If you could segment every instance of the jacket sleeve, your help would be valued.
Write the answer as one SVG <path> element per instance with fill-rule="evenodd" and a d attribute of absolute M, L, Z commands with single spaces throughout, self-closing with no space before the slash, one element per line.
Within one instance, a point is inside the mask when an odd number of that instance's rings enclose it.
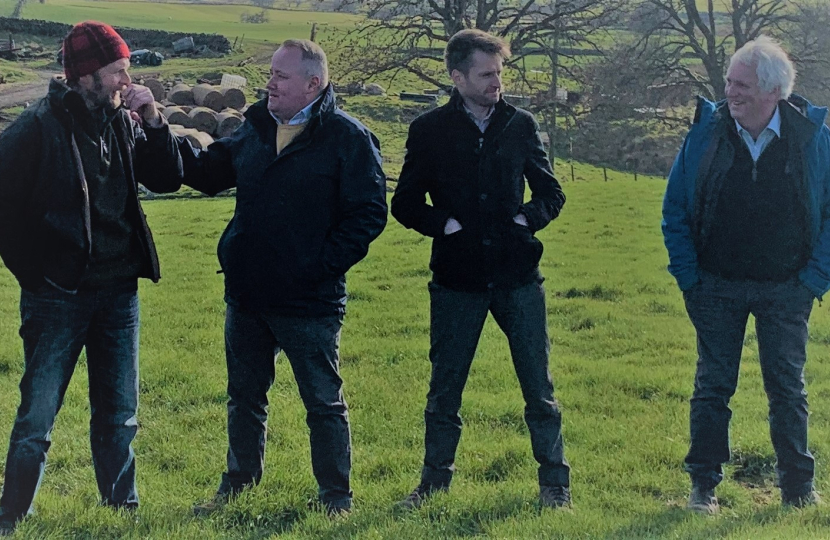
<path fill-rule="evenodd" d="M 136 161 L 134 165 L 136 180 L 151 191 L 158 193 L 165 193 L 174 192 L 180 189 L 183 177 L 183 170 L 181 157 L 175 136 L 171 133 L 166 120 L 162 127 L 154 128 L 149 127 L 143 128 L 133 121 L 129 120 L 133 125 L 135 140 Z"/>
<path fill-rule="evenodd" d="M 322 259 L 323 265 L 322 271 L 330 276 L 341 276 L 366 256 L 371 242 L 380 235 L 387 222 L 387 213 L 385 175 L 381 166 L 380 146 L 376 137 L 367 130 L 351 136 L 351 148 L 342 156 L 339 194 L 338 223 L 330 232 L 323 247 Z"/>
<path fill-rule="evenodd" d="M 558 181 L 556 180 L 539 134 L 539 124 L 530 116 L 532 133 L 527 134 L 530 140 L 530 153 L 525 163 L 524 174 L 531 192 L 531 199 L 520 207 L 519 212 L 526 217 L 529 229 L 534 232 L 542 229 L 558 216 L 565 203 L 565 196 Z"/>
<path fill-rule="evenodd" d="M 443 236 L 446 222 L 451 217 L 450 213 L 427 204 L 426 197 L 433 174 L 432 167 L 435 157 L 429 155 L 427 142 L 429 135 L 420 130 L 421 123 L 417 120 L 410 124 L 406 147 L 406 152 L 402 169 L 395 192 L 391 201 L 391 213 L 405 228 L 413 229 L 423 235 L 431 237 L 438 237 Z"/>
<path fill-rule="evenodd" d="M 230 137 L 217 140 L 204 149 L 195 149 L 185 137 L 177 138 L 182 159 L 184 174 L 183 184 L 211 196 L 236 186 L 236 173 L 234 169 L 230 148 L 231 142 L 234 138 L 239 137 L 243 129 L 239 129 Z"/>
<path fill-rule="evenodd" d="M 694 180 L 687 178 L 685 165 L 688 140 L 688 135 L 675 160 L 670 173 L 664 198 L 662 210 L 662 230 L 669 257 L 668 271 L 675 277 L 679 287 L 682 291 L 688 290 L 699 281 L 697 258 L 691 231 L 691 217 L 688 211 L 689 203 L 687 195 L 688 191 L 686 183 Z"/>
<path fill-rule="evenodd" d="M 24 253 L 33 233 L 31 224 L 33 220 L 33 188 L 39 173 L 40 140 L 39 123 L 33 118 L 19 118 L 0 134 L 0 256 L 11 272 L 19 279 L 24 274 L 25 257 Z"/>
<path fill-rule="evenodd" d="M 825 126 L 821 126 L 820 141 L 816 157 L 811 164 L 815 169 L 810 173 L 817 175 L 821 188 L 818 202 L 819 220 L 819 230 L 810 259 L 805 267 L 800 273 L 799 278 L 804 284 L 817 298 L 821 298 L 830 288 L 830 130 Z"/>

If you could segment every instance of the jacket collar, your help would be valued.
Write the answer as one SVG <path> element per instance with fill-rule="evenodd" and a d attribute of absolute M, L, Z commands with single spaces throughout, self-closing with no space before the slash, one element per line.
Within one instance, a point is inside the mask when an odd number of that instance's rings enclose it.
<path fill-rule="evenodd" d="M 454 87 L 451 93 L 448 105 L 452 110 L 462 111 L 466 115 L 463 98 L 461 96 L 458 90 Z M 515 107 L 510 105 L 500 96 L 499 101 L 495 104 L 491 119 Z"/>
<path fill-rule="evenodd" d="M 72 89 L 62 80 L 53 77 L 50 82 L 47 96 L 54 109 L 69 114 L 77 114 L 88 109 L 80 94 Z"/>
<path fill-rule="evenodd" d="M 331 82 L 312 106 L 309 121 L 309 125 L 319 123 L 321 124 L 329 118 L 337 109 L 336 102 L 336 97 Z M 267 97 L 250 106 L 243 115 L 249 120 L 257 130 L 267 130 L 270 126 L 276 123 L 267 108 Z"/>
<path fill-rule="evenodd" d="M 828 112 L 827 108 L 814 106 L 800 95 L 794 94 L 787 100 L 778 101 L 782 124 L 798 145 L 802 146 L 808 143 L 823 124 Z M 726 100 L 715 102 L 699 96 L 693 124 L 714 128 L 718 125 L 723 125 L 734 130 L 734 121 L 729 112 Z"/>

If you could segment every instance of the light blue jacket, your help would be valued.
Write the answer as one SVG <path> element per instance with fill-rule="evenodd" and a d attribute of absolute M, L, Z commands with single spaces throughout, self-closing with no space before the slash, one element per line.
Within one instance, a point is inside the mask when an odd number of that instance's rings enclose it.
<path fill-rule="evenodd" d="M 693 124 L 673 165 L 669 177 L 663 204 L 662 230 L 670 262 L 667 270 L 675 277 L 681 290 L 688 290 L 699 281 L 698 253 L 706 240 L 706 233 L 711 225 L 713 202 L 718 196 L 720 184 L 734 157 L 734 150 L 726 140 L 726 122 L 732 122 L 725 101 L 715 103 L 699 97 Z M 788 151 L 791 159 L 800 159 L 799 167 L 806 176 L 811 254 L 810 260 L 799 273 L 799 279 L 820 299 L 830 288 L 830 131 L 824 123 L 828 108 L 814 106 L 800 96 L 792 95 L 787 102 L 779 102 L 784 122 L 789 121 L 795 135 Z"/>

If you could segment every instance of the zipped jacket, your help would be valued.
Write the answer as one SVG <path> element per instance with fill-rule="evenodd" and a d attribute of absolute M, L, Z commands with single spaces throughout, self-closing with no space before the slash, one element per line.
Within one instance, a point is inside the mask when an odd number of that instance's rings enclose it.
<path fill-rule="evenodd" d="M 403 225 L 433 239 L 430 265 L 435 283 L 455 290 L 480 291 L 496 288 L 514 288 L 541 278 L 538 267 L 543 249 L 542 243 L 533 235 L 558 216 L 565 202 L 565 196 L 553 173 L 538 132 L 538 125 L 530 113 L 501 100 L 496 105 L 484 134 L 464 110 L 462 97 L 454 90 L 449 102 L 416 118 L 410 125 L 404 163 L 391 206 L 392 215 Z M 450 216 L 458 221 L 463 229 L 449 235 L 444 235 L 444 227 Z M 519 225 L 512 220 L 518 213 L 525 216 L 528 226 Z M 525 201 L 526 184 L 530 189 L 530 199 Z"/>
<path fill-rule="evenodd" d="M 662 230 L 670 262 L 668 268 L 682 291 L 690 289 L 701 279 L 697 256 L 706 245 L 711 229 L 716 206 L 725 175 L 732 166 L 736 151 L 728 136 L 728 123 L 733 122 L 725 100 L 715 103 L 699 97 L 693 124 L 676 158 L 669 176 L 663 204 Z M 830 289 L 830 131 L 824 123 L 827 113 L 827 108 L 814 106 L 801 96 L 793 95 L 788 100 L 779 102 L 782 119 L 792 136 L 788 137 L 787 158 L 785 177 L 793 182 L 808 212 L 811 258 L 798 275 L 799 279 L 819 299 Z"/>
<path fill-rule="evenodd" d="M 73 127 L 75 113 L 87 109 L 82 97 L 56 78 L 50 82 L 48 95 L 27 108 L 0 136 L 0 257 L 24 289 L 35 290 L 47 283 L 67 291 L 77 290 L 90 261 L 92 247 L 89 194 Z M 144 261 L 140 276 L 158 281 L 160 274 L 158 258 L 152 236 L 138 198 L 138 182 L 153 192 L 171 192 L 180 189 L 183 172 L 177 143 L 166 125 L 157 129 L 143 129 L 131 119 L 127 110 L 119 109 L 112 122 L 128 185 L 127 216 L 137 231 Z"/>
<path fill-rule="evenodd" d="M 234 214 L 219 241 L 218 258 L 224 275 L 226 301 L 244 308 L 281 315 L 319 317 L 345 313 L 346 302 L 346 272 L 367 255 L 370 243 L 382 232 L 387 220 L 385 177 L 381 167 L 380 146 L 374 135 L 362 124 L 336 107 L 334 91 L 330 84 L 312 108 L 308 126 L 277 155 L 276 150 L 277 123 L 267 109 L 267 99 L 256 103 L 245 112 L 246 121 L 229 137 L 217 140 L 204 151 L 195 150 L 183 140 L 184 184 L 211 195 L 236 186 L 236 204 Z"/>

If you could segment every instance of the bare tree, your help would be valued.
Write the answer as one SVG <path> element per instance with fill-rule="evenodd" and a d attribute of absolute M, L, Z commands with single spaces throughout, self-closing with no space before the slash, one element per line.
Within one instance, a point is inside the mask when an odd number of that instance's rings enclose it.
<path fill-rule="evenodd" d="M 341 7 L 346 9 L 359 2 L 367 16 L 358 26 L 339 38 L 334 50 L 339 52 L 333 60 L 342 76 L 363 80 L 379 74 L 411 73 L 423 81 L 445 89 L 449 83 L 443 69 L 443 50 L 450 36 L 465 28 L 476 28 L 499 35 L 508 40 L 514 53 L 511 65 L 520 67 L 526 57 L 537 54 L 551 59 L 551 49 L 555 40 L 574 48 L 599 50 L 596 37 L 611 21 L 612 14 L 617 13 L 626 0 L 522 0 L 518 1 L 504 0 L 341 0 Z"/>
<path fill-rule="evenodd" d="M 797 19 L 787 27 L 786 38 L 786 43 L 790 50 L 790 55 L 797 67 L 798 73 L 796 84 L 796 91 L 803 94 L 816 103 L 824 105 L 830 104 L 830 31 L 830 4 L 819 0 L 815 0 L 810 3 L 797 6 Z"/>
<path fill-rule="evenodd" d="M 718 4 L 713 0 L 707 0 L 705 9 L 700 9 L 696 0 L 645 0 L 636 13 L 635 26 L 642 34 L 635 54 L 650 54 L 662 64 L 664 73 L 669 77 L 680 78 L 694 85 L 699 92 L 711 98 L 720 99 L 724 97 L 725 68 L 730 53 L 761 34 L 782 35 L 786 25 L 796 20 L 795 0 L 726 0 L 726 12 L 716 11 Z"/>

